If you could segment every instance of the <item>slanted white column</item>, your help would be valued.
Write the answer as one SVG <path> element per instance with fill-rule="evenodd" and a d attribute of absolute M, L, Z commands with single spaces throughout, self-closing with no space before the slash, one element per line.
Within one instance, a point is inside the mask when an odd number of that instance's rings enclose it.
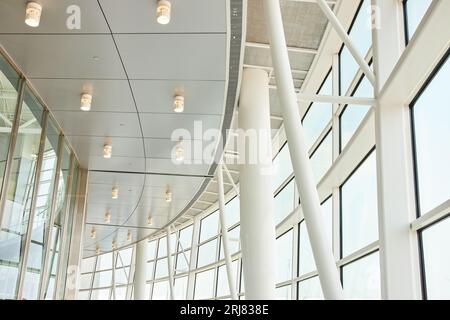
<path fill-rule="evenodd" d="M 166 228 L 167 236 L 167 256 L 168 254 L 167 261 L 168 270 L 169 282 L 169 294 L 170 300 L 174 300 L 174 280 L 173 275 L 174 271 L 172 266 L 173 266 L 171 251 L 172 252 L 170 237 L 170 226 Z"/>
<path fill-rule="evenodd" d="M 218 166 L 217 173 L 219 204 L 219 212 L 221 231 L 224 254 L 226 264 L 227 278 L 230 292 L 232 300 L 238 300 L 236 289 L 236 281 L 233 274 L 232 269 L 232 263 L 231 254 L 229 248 L 229 242 L 225 212 L 225 203 L 223 173 L 223 167 L 220 163 Z"/>
<path fill-rule="evenodd" d="M 136 254 L 135 265 L 134 288 L 134 300 L 148 300 L 149 298 L 146 293 L 147 265 L 147 241 L 146 239 L 136 243 Z"/>
<path fill-rule="evenodd" d="M 414 194 L 411 140 L 410 131 L 409 107 L 399 101 L 382 101 L 376 106 L 375 117 L 378 195 L 379 231 L 382 299 L 421 299 L 420 276 L 418 263 L 417 236 L 410 228 L 410 222 L 415 219 L 415 201 Z M 372 0 L 373 12 L 377 16 L 372 20 L 377 23 L 373 29 L 373 42 L 374 68 L 377 75 L 375 95 L 378 97 L 381 90 L 396 65 L 404 47 L 402 4 L 395 0 Z"/>
<path fill-rule="evenodd" d="M 275 299 L 276 270 L 275 263 L 276 258 L 275 243 L 275 229 L 271 169 L 272 171 L 272 156 L 270 130 L 270 109 L 269 100 L 268 75 L 266 71 L 255 69 L 244 69 L 240 96 L 239 115 L 239 141 L 243 142 L 247 136 L 245 146 L 248 151 L 240 150 L 240 199 L 241 235 L 242 257 L 245 282 L 245 291 L 246 299 L 254 300 Z"/>
<path fill-rule="evenodd" d="M 300 198 L 313 253 L 325 299 L 343 299 L 343 293 L 331 246 L 324 231 L 325 222 L 322 213 L 318 194 L 308 153 L 307 146 L 300 117 L 295 89 L 293 83 L 291 70 L 284 32 L 279 0 L 263 0 L 265 16 L 267 22 L 274 68 L 286 134 Z"/>

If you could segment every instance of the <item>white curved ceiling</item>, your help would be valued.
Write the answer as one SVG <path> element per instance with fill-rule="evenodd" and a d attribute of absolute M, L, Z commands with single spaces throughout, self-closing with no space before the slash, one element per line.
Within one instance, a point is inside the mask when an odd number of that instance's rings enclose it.
<path fill-rule="evenodd" d="M 134 241 L 141 239 L 167 224 L 187 206 L 210 177 L 210 164 L 179 165 L 172 163 L 171 154 L 175 142 L 171 140 L 171 133 L 178 128 L 185 128 L 194 133 L 194 121 L 202 121 L 203 131 L 212 128 L 221 130 L 224 123 L 229 125 L 230 112 L 226 112 L 228 83 L 228 35 L 227 0 L 172 0 L 172 18 L 169 25 L 156 24 L 156 0 L 37 0 L 44 7 L 40 26 L 34 30 L 24 25 L 25 0 L 2 0 L 0 4 L 0 43 L 26 75 L 51 110 L 73 147 L 82 167 L 90 169 L 85 244 L 85 255 L 91 255 L 98 244 L 102 251 L 110 251 L 113 238 L 120 247 L 127 244 L 127 230 L 132 232 Z M 81 30 L 70 30 L 66 27 L 67 9 L 72 4 L 81 8 Z M 180 90 L 184 92 L 186 101 L 185 113 L 179 114 L 172 113 L 173 95 Z M 93 92 L 92 111 L 80 112 L 80 94 L 86 90 Z M 113 158 L 108 160 L 102 158 L 103 144 L 108 141 L 113 143 Z M 111 200 L 111 191 L 113 184 L 119 185 L 119 199 Z M 173 202 L 167 203 L 164 198 L 168 185 L 173 193 Z M 91 226 L 96 226 L 97 234 L 96 240 L 89 237 Z M 155 219 L 151 228 L 146 223 L 150 211 Z M 109 210 L 111 214 L 111 222 L 105 225 L 104 214 Z"/>

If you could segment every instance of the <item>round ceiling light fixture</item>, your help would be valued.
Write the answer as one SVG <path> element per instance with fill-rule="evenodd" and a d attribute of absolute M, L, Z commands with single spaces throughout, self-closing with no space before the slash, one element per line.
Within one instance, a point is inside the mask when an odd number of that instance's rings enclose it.
<path fill-rule="evenodd" d="M 111 214 L 108 210 L 105 214 L 105 215 L 104 219 L 105 223 L 110 223 L 111 221 Z"/>
<path fill-rule="evenodd" d="M 169 23 L 171 18 L 171 4 L 169 1 L 165 0 L 158 0 L 157 9 L 157 22 L 160 24 L 165 25 Z"/>
<path fill-rule="evenodd" d="M 177 143 L 175 150 L 175 160 L 178 162 L 182 162 L 184 159 L 184 151 L 183 140 L 181 137 L 180 139 Z"/>
<path fill-rule="evenodd" d="M 185 101 L 184 96 L 180 95 L 176 95 L 174 98 L 174 106 L 173 111 L 176 113 L 180 113 L 184 112 L 184 105 Z"/>
<path fill-rule="evenodd" d="M 153 218 L 150 214 L 148 217 L 147 223 L 149 226 L 153 225 Z"/>
<path fill-rule="evenodd" d="M 112 192 L 112 199 L 117 199 L 119 195 L 119 189 L 117 185 L 115 185 L 114 187 L 113 185 Z"/>
<path fill-rule="evenodd" d="M 103 157 L 106 159 L 110 159 L 112 156 L 112 145 L 107 143 L 105 145 L 104 143 L 103 152 Z"/>
<path fill-rule="evenodd" d="M 132 241 L 132 235 L 131 230 L 128 230 L 127 237 L 127 241 L 130 242 Z"/>
<path fill-rule="evenodd" d="M 90 111 L 91 109 L 92 99 L 92 95 L 88 93 L 83 93 L 81 97 L 81 104 L 80 109 L 83 111 Z"/>
<path fill-rule="evenodd" d="M 35 2 L 28 2 L 26 6 L 26 11 L 25 24 L 31 27 L 35 28 L 39 26 L 42 12 L 42 7 L 39 3 Z"/>
<path fill-rule="evenodd" d="M 96 231 L 95 227 L 92 227 L 90 236 L 91 236 L 92 239 L 95 239 L 96 237 Z"/>
<path fill-rule="evenodd" d="M 166 190 L 165 199 L 167 203 L 173 202 L 172 201 L 172 193 L 170 189 L 169 188 Z"/>
<path fill-rule="evenodd" d="M 100 255 L 101 251 L 99 246 L 97 244 L 96 251 L 96 255 Z"/>

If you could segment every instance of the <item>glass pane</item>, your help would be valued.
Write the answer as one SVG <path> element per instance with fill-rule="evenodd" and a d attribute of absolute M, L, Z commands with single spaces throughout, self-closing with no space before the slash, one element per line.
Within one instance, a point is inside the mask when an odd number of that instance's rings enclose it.
<path fill-rule="evenodd" d="M 299 226 L 299 275 L 303 275 L 316 270 L 315 260 L 314 259 L 310 242 L 309 237 L 306 226 L 305 221 L 302 221 Z M 330 198 L 322 204 L 322 212 L 324 215 L 324 219 L 326 224 L 324 229 L 325 229 L 331 247 L 332 245 L 332 202 Z"/>
<path fill-rule="evenodd" d="M 428 228 L 422 232 L 422 238 L 423 256 L 427 295 L 427 299 L 437 299 L 450 300 L 450 252 L 448 249 L 448 245 L 450 242 L 450 220 L 448 217 L 447 219 Z"/>
<path fill-rule="evenodd" d="M 370 244 L 378 239 L 378 221 L 377 198 L 376 161 L 376 154 L 374 151 L 347 181 L 341 188 L 342 214 L 342 253 L 344 257 Z"/>
<path fill-rule="evenodd" d="M 0 191 L 2 186 L 4 176 L 4 172 L 7 158 L 11 132 L 17 103 L 19 83 L 19 77 L 6 60 L 0 54 L 0 95 L 2 98 L 0 108 L 0 125 L 2 129 L 0 133 Z M 0 295 L 2 294 L 0 290 Z"/>
<path fill-rule="evenodd" d="M 356 105 L 347 105 L 340 117 L 340 149 L 343 150 L 351 139 L 361 124 L 363 120 L 369 111 L 371 107 L 370 106 Z M 365 76 L 363 78 L 353 96 L 363 97 L 366 98 L 370 98 L 374 96 L 374 91 L 372 86 Z"/>
<path fill-rule="evenodd" d="M 115 281 L 116 285 L 124 285 L 128 284 L 128 279 L 130 271 L 130 268 L 128 267 L 124 268 L 121 268 L 115 269 L 115 275 L 114 273 L 115 278 Z"/>
<path fill-rule="evenodd" d="M 277 299 L 280 300 L 291 300 L 291 285 L 280 287 L 275 289 L 277 290 L 275 291 Z"/>
<path fill-rule="evenodd" d="M 342 272 L 344 295 L 346 299 L 357 299 L 364 300 L 381 299 L 381 290 L 379 258 L 379 253 L 377 252 L 360 259 L 347 265 L 342 268 Z"/>
<path fill-rule="evenodd" d="M 175 279 L 174 284 L 174 299 L 177 300 L 184 300 L 186 299 L 187 291 L 187 283 L 188 277 L 186 276 L 187 277 L 177 278 Z"/>
<path fill-rule="evenodd" d="M 81 267 L 81 273 L 93 272 L 94 270 L 95 265 L 96 261 L 96 256 L 88 258 L 82 260 Z"/>
<path fill-rule="evenodd" d="M 407 23 L 409 38 L 411 39 L 416 30 L 423 18 L 432 2 L 432 0 L 408 0 L 406 3 L 406 7 Z"/>
<path fill-rule="evenodd" d="M 298 290 L 299 300 L 322 300 L 324 299 L 323 295 L 319 278 L 316 276 L 303 281 L 302 281 L 298 283 Z"/>
<path fill-rule="evenodd" d="M 230 295 L 227 272 L 226 267 L 227 266 L 223 265 L 218 268 L 217 292 L 216 297 L 221 297 Z M 232 262 L 231 267 L 233 278 L 235 280 L 236 290 L 237 292 L 237 287 L 238 265 L 238 260 L 236 260 Z"/>
<path fill-rule="evenodd" d="M 132 257 L 133 252 L 133 248 L 131 247 L 119 251 L 117 256 L 116 267 L 130 266 Z"/>
<path fill-rule="evenodd" d="M 447 86 L 450 82 L 450 63 L 448 59 L 421 95 L 413 107 L 416 157 L 419 198 L 420 202 L 420 213 L 423 215 L 446 201 L 450 199 L 450 147 L 449 149 L 450 129 L 449 123 L 450 115 L 450 91 Z"/>
<path fill-rule="evenodd" d="M 43 113 L 43 108 L 36 99 L 28 88 L 26 88 L 20 121 L 20 125 L 13 157 L 12 170 L 6 197 L 2 227 L 0 234 L 0 261 L 4 264 L 17 268 L 19 262 L 19 258 L 23 255 L 21 245 L 21 241 L 25 239 L 30 213 L 37 160 L 37 156 L 39 149 L 41 130 L 41 121 Z M 41 268 L 39 260 L 42 252 L 35 245 L 30 252 L 32 263 L 35 263 L 36 268 L 35 272 L 39 273 Z M 24 287 L 26 296 L 36 297 L 36 290 L 33 289 L 33 284 L 39 276 L 29 274 L 30 278 L 30 285 Z M 15 294 L 14 290 L 11 292 L 3 292 L 4 298 L 13 299 Z M 41 244 L 43 241 L 43 235 L 41 231 L 40 234 L 36 233 L 34 238 L 40 239 Z M 8 271 L 9 276 L 16 276 L 18 273 Z M 11 278 L 7 281 L 17 282 L 18 278 Z M 0 274 L 0 278 L 4 275 Z"/>
<path fill-rule="evenodd" d="M 240 248 L 240 226 L 238 226 L 232 229 L 233 230 L 228 231 L 229 249 L 231 255 L 235 254 L 235 253 L 239 252 Z M 223 243 L 223 239 L 221 236 L 221 243 L 219 259 L 224 259 Z"/>
<path fill-rule="evenodd" d="M 276 240 L 277 256 L 276 255 L 277 269 L 277 275 L 276 279 L 277 283 L 292 279 L 293 273 L 292 274 L 293 262 L 293 231 L 292 229 L 280 237 Z"/>
<path fill-rule="evenodd" d="M 308 150 L 312 147 L 330 121 L 332 116 L 332 105 L 325 103 L 315 103 L 312 104 L 305 117 L 303 121 L 303 125 L 305 132 Z"/>
<path fill-rule="evenodd" d="M 239 199 L 240 198 L 236 197 L 230 201 L 226 204 L 225 208 L 226 218 L 227 229 L 228 229 L 236 224 L 240 221 L 240 204 Z"/>
<path fill-rule="evenodd" d="M 195 284 L 194 300 L 208 299 L 213 298 L 214 276 L 214 269 L 211 269 L 200 273 L 196 273 Z"/>
<path fill-rule="evenodd" d="M 198 254 L 197 267 L 201 267 L 207 265 L 216 261 L 217 239 L 214 239 L 200 246 L 198 250 Z"/>
<path fill-rule="evenodd" d="M 111 270 L 107 270 L 107 271 L 96 272 L 95 274 L 94 283 L 94 288 L 103 287 L 107 287 L 112 285 L 112 272 Z"/>
<path fill-rule="evenodd" d="M 146 271 L 147 280 L 152 280 L 153 278 L 154 266 L 154 262 L 152 261 L 147 264 L 147 273 Z"/>
<path fill-rule="evenodd" d="M 110 300 L 110 295 L 111 289 L 109 288 L 105 289 L 103 289 L 93 290 L 91 296 L 91 300 Z"/>
<path fill-rule="evenodd" d="M 189 261 L 190 261 L 190 257 L 191 251 L 189 250 L 183 253 L 179 253 L 177 257 L 176 268 L 176 273 L 181 273 L 189 271 L 189 266 L 187 262 L 187 261 Z M 186 262 L 186 257 L 187 259 L 187 260 Z"/>
<path fill-rule="evenodd" d="M 180 230 L 179 236 L 180 248 L 178 248 L 178 251 L 181 251 L 182 249 L 186 250 L 190 248 L 192 243 L 193 230 L 193 226 L 192 225 Z"/>
<path fill-rule="evenodd" d="M 98 256 L 97 267 L 97 271 L 101 270 L 112 269 L 112 252 L 108 253 Z"/>
<path fill-rule="evenodd" d="M 317 184 L 319 183 L 322 178 L 331 166 L 333 161 L 332 156 L 332 135 L 331 130 L 311 157 L 311 164 L 313 169 L 313 173 Z"/>
<path fill-rule="evenodd" d="M 273 161 L 273 172 L 274 170 L 273 179 L 273 191 L 279 188 L 282 183 L 293 173 L 293 169 L 290 157 L 289 148 L 287 142 L 278 154 Z"/>
<path fill-rule="evenodd" d="M 40 173 L 38 189 L 36 201 L 36 207 L 34 213 L 31 239 L 35 242 L 34 244 L 39 246 L 39 249 L 35 245 L 33 251 L 30 250 L 27 265 L 27 271 L 25 277 L 24 288 L 29 288 L 26 282 L 33 281 L 40 276 L 43 263 L 46 235 L 53 226 L 49 226 L 51 213 L 52 199 L 56 173 L 59 131 L 49 117 L 47 126 L 44 153 Z M 24 290 L 23 297 L 28 300 L 37 299 L 37 291 L 33 290 L 32 291 Z M 42 251 L 38 256 L 36 250 Z"/>
<path fill-rule="evenodd" d="M 147 249 L 147 256 L 148 260 L 152 260 L 155 259 L 156 249 L 157 240 L 153 240 L 153 241 L 148 242 Z"/>
<path fill-rule="evenodd" d="M 126 295 L 127 287 L 125 286 L 121 287 L 116 287 L 115 290 L 115 300 L 126 300 Z"/>
<path fill-rule="evenodd" d="M 200 237 L 200 242 L 202 242 L 218 234 L 219 228 L 219 213 L 220 212 L 216 211 L 215 212 L 206 217 L 201 220 Z"/>
<path fill-rule="evenodd" d="M 276 195 L 274 199 L 275 219 L 275 223 L 278 224 L 283 221 L 283 219 L 293 212 L 295 205 L 294 201 L 295 183 L 295 179 L 294 179 L 286 186 Z"/>
<path fill-rule="evenodd" d="M 152 300 L 168 300 L 170 299 L 169 292 L 169 282 L 167 281 L 163 281 L 165 282 L 160 282 L 154 283 L 153 287 Z"/>
<path fill-rule="evenodd" d="M 94 274 L 90 273 L 88 274 L 82 274 L 80 278 L 80 289 L 89 289 L 91 288 L 92 276 Z"/>
<path fill-rule="evenodd" d="M 363 0 L 362 5 L 359 11 L 349 34 L 352 41 L 359 53 L 364 57 L 367 53 L 372 44 L 371 23 L 372 23 L 371 14 L 371 0 Z M 359 70 L 359 66 L 350 53 L 346 46 L 344 47 L 340 55 L 341 93 L 346 95 L 351 83 Z"/>
<path fill-rule="evenodd" d="M 156 264 L 155 279 L 163 278 L 168 276 L 168 265 L 167 258 L 162 258 L 164 259 L 157 260 Z"/>

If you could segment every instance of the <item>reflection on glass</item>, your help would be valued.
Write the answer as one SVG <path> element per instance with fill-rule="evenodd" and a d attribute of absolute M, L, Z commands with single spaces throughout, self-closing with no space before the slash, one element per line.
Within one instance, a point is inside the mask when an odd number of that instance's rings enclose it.
<path fill-rule="evenodd" d="M 38 294 L 40 282 L 39 282 L 42 269 L 45 252 L 45 248 L 44 244 L 46 240 L 46 235 L 51 227 L 54 236 L 51 248 L 55 248 L 58 241 L 59 232 L 53 232 L 53 226 L 49 226 L 51 213 L 52 196 L 55 180 L 56 171 L 59 134 L 58 130 L 49 117 L 47 126 L 45 144 L 41 169 L 39 175 L 39 182 L 35 209 L 33 214 L 32 237 L 32 244 L 30 247 L 27 263 L 27 270 L 25 277 L 23 297 L 28 300 L 38 299 Z"/>
<path fill-rule="evenodd" d="M 414 128 L 416 151 L 416 167 L 420 205 L 420 213 L 423 215 L 446 201 L 450 199 L 450 148 L 448 147 L 450 136 L 450 128 L 449 124 L 450 112 L 448 101 L 450 101 L 450 91 L 447 86 L 450 82 L 450 63 L 448 59 L 413 106 Z"/>
<path fill-rule="evenodd" d="M 213 298 L 213 288 L 215 269 L 211 269 L 206 271 L 202 272 L 196 274 L 195 280 L 195 284 L 194 299 L 197 300 L 208 299 Z"/>
<path fill-rule="evenodd" d="M 426 229 L 422 233 L 422 238 L 423 254 L 427 299 L 434 300 L 450 300 L 450 252 L 448 249 L 448 245 L 450 242 L 450 219 L 448 218 Z"/>
<path fill-rule="evenodd" d="M 293 275 L 292 272 L 293 260 L 292 262 L 293 250 L 293 229 L 287 232 L 278 238 L 277 237 L 276 244 L 277 251 L 276 260 L 277 267 L 276 282 L 279 283 L 291 279 Z"/>
<path fill-rule="evenodd" d="M 0 270 L 0 278 L 8 277 L 7 284 L 2 291 L 1 295 L 5 298 L 11 299 L 14 298 L 17 279 L 18 274 L 17 270 L 19 263 L 19 259 L 23 258 L 21 242 L 25 240 L 30 214 L 32 196 L 36 171 L 37 156 L 39 149 L 41 130 L 41 124 L 43 113 L 43 108 L 40 104 L 34 97 L 30 90 L 26 87 L 22 111 L 20 117 L 20 125 L 13 157 L 12 169 L 7 192 L 0 237 L 0 259 L 4 265 L 9 266 Z M 37 287 L 36 283 L 39 283 L 40 261 L 42 251 L 35 245 L 30 247 L 30 264 L 34 265 L 36 271 L 36 275 L 30 275 L 30 281 L 28 285 L 24 286 L 24 292 L 30 292 L 34 296 L 37 291 Z"/>
<path fill-rule="evenodd" d="M 318 277 L 319 276 L 316 276 L 303 281 L 302 281 L 298 283 L 298 290 L 299 300 L 322 300 L 324 299 L 321 287 L 320 281 Z"/>
<path fill-rule="evenodd" d="M 342 255 L 344 257 L 370 244 L 378 239 L 378 221 L 377 198 L 376 161 L 376 154 L 374 151 L 361 165 L 356 171 L 341 188 L 342 224 Z"/>
<path fill-rule="evenodd" d="M 381 284 L 380 277 L 379 254 L 380 253 L 376 252 L 370 255 L 344 266 L 342 269 L 344 296 L 347 299 L 370 300 L 381 299 Z"/>
<path fill-rule="evenodd" d="M 191 247 L 193 231 L 193 225 L 191 225 L 181 230 L 180 231 L 179 237 L 180 247 L 178 248 L 178 252 L 179 251 L 183 249 L 186 250 L 190 248 Z"/>

